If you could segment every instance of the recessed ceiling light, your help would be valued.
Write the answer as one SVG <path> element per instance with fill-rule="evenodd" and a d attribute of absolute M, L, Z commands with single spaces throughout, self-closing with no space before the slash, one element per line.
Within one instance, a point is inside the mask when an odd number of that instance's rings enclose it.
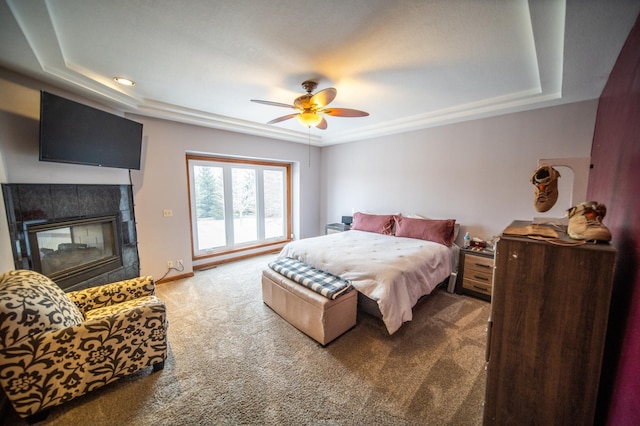
<path fill-rule="evenodd" d="M 114 81 L 115 81 L 120 84 L 126 86 L 131 86 L 129 87 L 135 86 L 135 82 L 129 79 L 121 77 L 114 77 Z"/>

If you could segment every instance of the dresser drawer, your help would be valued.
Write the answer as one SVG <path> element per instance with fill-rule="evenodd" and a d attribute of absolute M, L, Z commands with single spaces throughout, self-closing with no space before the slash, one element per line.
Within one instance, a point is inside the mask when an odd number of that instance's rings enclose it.
<path fill-rule="evenodd" d="M 485 282 L 487 281 L 480 281 L 472 279 L 465 277 L 463 280 L 463 289 L 469 290 L 487 295 L 491 297 L 492 289 L 491 281 Z"/>

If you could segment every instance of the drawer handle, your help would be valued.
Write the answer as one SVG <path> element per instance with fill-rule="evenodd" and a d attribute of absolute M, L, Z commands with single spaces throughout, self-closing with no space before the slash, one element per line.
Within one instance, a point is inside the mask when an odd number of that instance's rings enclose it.
<path fill-rule="evenodd" d="M 491 268 L 491 266 L 489 265 L 477 263 L 474 263 L 475 266 L 477 266 L 485 268 Z"/>
<path fill-rule="evenodd" d="M 474 274 L 474 278 L 479 280 L 488 281 L 489 281 L 489 279 L 483 276 L 479 276 Z"/>
<path fill-rule="evenodd" d="M 483 287 L 479 287 L 481 286 L 474 285 L 473 287 L 480 290 L 485 291 L 487 290 Z"/>

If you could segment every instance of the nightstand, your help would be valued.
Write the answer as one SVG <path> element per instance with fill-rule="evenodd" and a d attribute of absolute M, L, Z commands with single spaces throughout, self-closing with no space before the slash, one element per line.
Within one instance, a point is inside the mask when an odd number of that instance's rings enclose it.
<path fill-rule="evenodd" d="M 456 286 L 456 292 L 460 294 L 467 294 L 489 301 L 491 300 L 494 266 L 494 252 L 486 250 L 460 249 L 459 273 L 459 279 Z"/>
<path fill-rule="evenodd" d="M 333 224 L 329 224 L 325 225 L 325 234 L 329 234 L 333 233 L 346 231 L 350 229 L 350 225 L 348 225 L 341 223 L 331 223 Z"/>

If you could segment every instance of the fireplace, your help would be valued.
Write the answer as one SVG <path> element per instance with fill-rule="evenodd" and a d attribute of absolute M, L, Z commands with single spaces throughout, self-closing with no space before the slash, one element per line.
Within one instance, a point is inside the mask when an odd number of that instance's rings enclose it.
<path fill-rule="evenodd" d="M 132 189 L 130 185 L 21 184 L 2 184 L 3 191 L 16 269 L 32 269 L 49 277 L 65 291 L 71 291 L 140 276 Z"/>
<path fill-rule="evenodd" d="M 28 243 L 27 248 L 34 270 L 48 276 L 63 289 L 71 285 L 123 266 L 117 239 L 118 219 L 116 215 L 102 217 L 74 219 L 41 223 L 27 224 Z"/>

